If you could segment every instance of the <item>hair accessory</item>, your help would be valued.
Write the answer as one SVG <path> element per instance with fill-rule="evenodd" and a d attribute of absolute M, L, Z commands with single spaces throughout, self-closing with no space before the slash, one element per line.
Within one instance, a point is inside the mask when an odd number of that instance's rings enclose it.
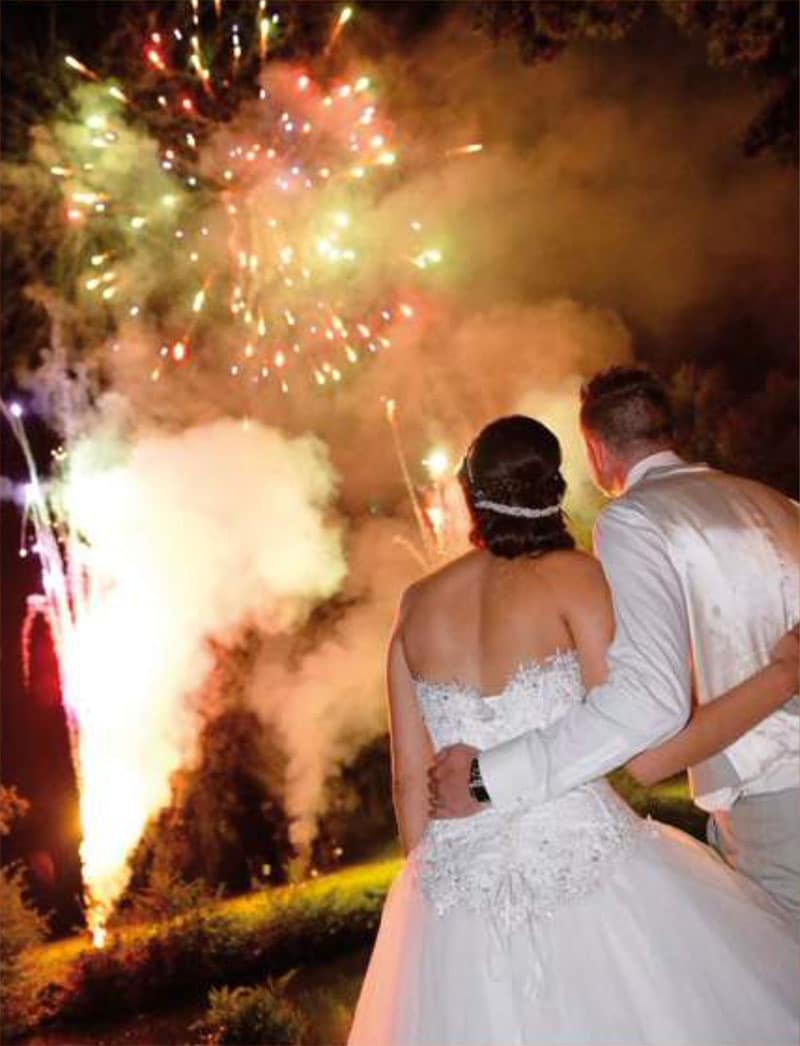
<path fill-rule="evenodd" d="M 532 519 L 545 518 L 561 512 L 561 504 L 556 504 L 540 509 L 509 505 L 487 500 L 478 500 L 473 503 L 476 508 L 486 509 L 502 515 Z"/>

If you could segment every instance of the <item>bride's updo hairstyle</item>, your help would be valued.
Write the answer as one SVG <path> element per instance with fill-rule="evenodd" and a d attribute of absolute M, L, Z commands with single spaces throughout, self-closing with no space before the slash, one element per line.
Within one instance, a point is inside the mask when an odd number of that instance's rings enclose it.
<path fill-rule="evenodd" d="M 459 472 L 459 476 L 473 523 L 470 539 L 474 546 L 486 549 L 496 556 L 511 559 L 523 556 L 538 556 L 553 550 L 575 548 L 575 542 L 568 530 L 561 504 L 567 486 L 561 472 L 561 449 L 557 437 L 544 425 L 530 417 L 515 415 L 493 421 L 481 431 L 467 452 Z"/>

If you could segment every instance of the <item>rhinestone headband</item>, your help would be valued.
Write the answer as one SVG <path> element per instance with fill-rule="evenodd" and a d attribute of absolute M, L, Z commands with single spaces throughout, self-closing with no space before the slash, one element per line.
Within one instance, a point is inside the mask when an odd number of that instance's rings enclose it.
<path fill-rule="evenodd" d="M 533 519 L 549 517 L 560 512 L 561 508 L 560 504 L 556 504 L 540 509 L 505 504 L 487 500 L 474 501 L 474 507 L 492 511 L 498 514 L 503 515 Z"/>
<path fill-rule="evenodd" d="M 475 486 L 471 463 L 470 455 L 466 454 L 465 461 L 467 475 L 474 500 L 474 507 L 494 512 L 498 514 L 521 518 L 536 519 L 549 517 L 561 512 L 561 504 L 557 503 L 540 509 L 511 505 L 485 499 L 482 491 L 478 490 Z"/>

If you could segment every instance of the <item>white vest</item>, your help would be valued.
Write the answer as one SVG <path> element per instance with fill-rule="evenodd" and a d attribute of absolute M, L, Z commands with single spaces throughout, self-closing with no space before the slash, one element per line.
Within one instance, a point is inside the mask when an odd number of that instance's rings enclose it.
<path fill-rule="evenodd" d="M 637 507 L 662 531 L 670 558 L 679 577 L 689 615 L 693 662 L 694 700 L 700 704 L 711 701 L 767 664 L 773 647 L 782 634 L 800 620 L 800 521 L 797 504 L 762 484 L 716 471 L 703 464 L 676 463 L 648 469 L 622 497 Z M 777 711 L 720 754 L 690 769 L 691 790 L 699 805 L 712 809 L 728 805 L 742 792 L 753 793 L 800 785 L 800 702 L 796 699 Z"/>

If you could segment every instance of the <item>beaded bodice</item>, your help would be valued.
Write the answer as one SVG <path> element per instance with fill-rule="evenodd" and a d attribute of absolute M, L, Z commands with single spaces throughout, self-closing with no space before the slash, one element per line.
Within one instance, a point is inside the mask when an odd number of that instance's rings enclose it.
<path fill-rule="evenodd" d="M 582 699 L 584 692 L 578 659 L 573 651 L 557 654 L 541 662 L 533 661 L 520 665 L 501 693 L 494 696 L 482 697 L 474 687 L 454 681 L 445 683 L 419 679 L 415 680 L 417 694 L 428 729 L 436 750 L 460 742 L 482 749 L 501 743 L 527 730 L 544 727 L 559 718 Z"/>
<path fill-rule="evenodd" d="M 605 781 L 593 782 L 539 806 L 521 804 L 513 810 L 501 812 L 491 808 L 465 819 L 431 821 L 411 859 L 425 893 L 440 914 L 457 905 L 487 910 L 498 930 L 508 930 L 514 924 L 554 912 L 560 905 L 593 889 L 607 872 L 609 862 L 623 855 L 639 836 L 643 822 L 613 791 Z M 540 662 L 522 664 L 499 696 L 482 697 L 473 686 L 416 679 L 416 692 L 436 750 L 461 741 L 482 750 L 555 721 L 583 699 L 584 691 L 577 655 L 569 651 Z"/>

